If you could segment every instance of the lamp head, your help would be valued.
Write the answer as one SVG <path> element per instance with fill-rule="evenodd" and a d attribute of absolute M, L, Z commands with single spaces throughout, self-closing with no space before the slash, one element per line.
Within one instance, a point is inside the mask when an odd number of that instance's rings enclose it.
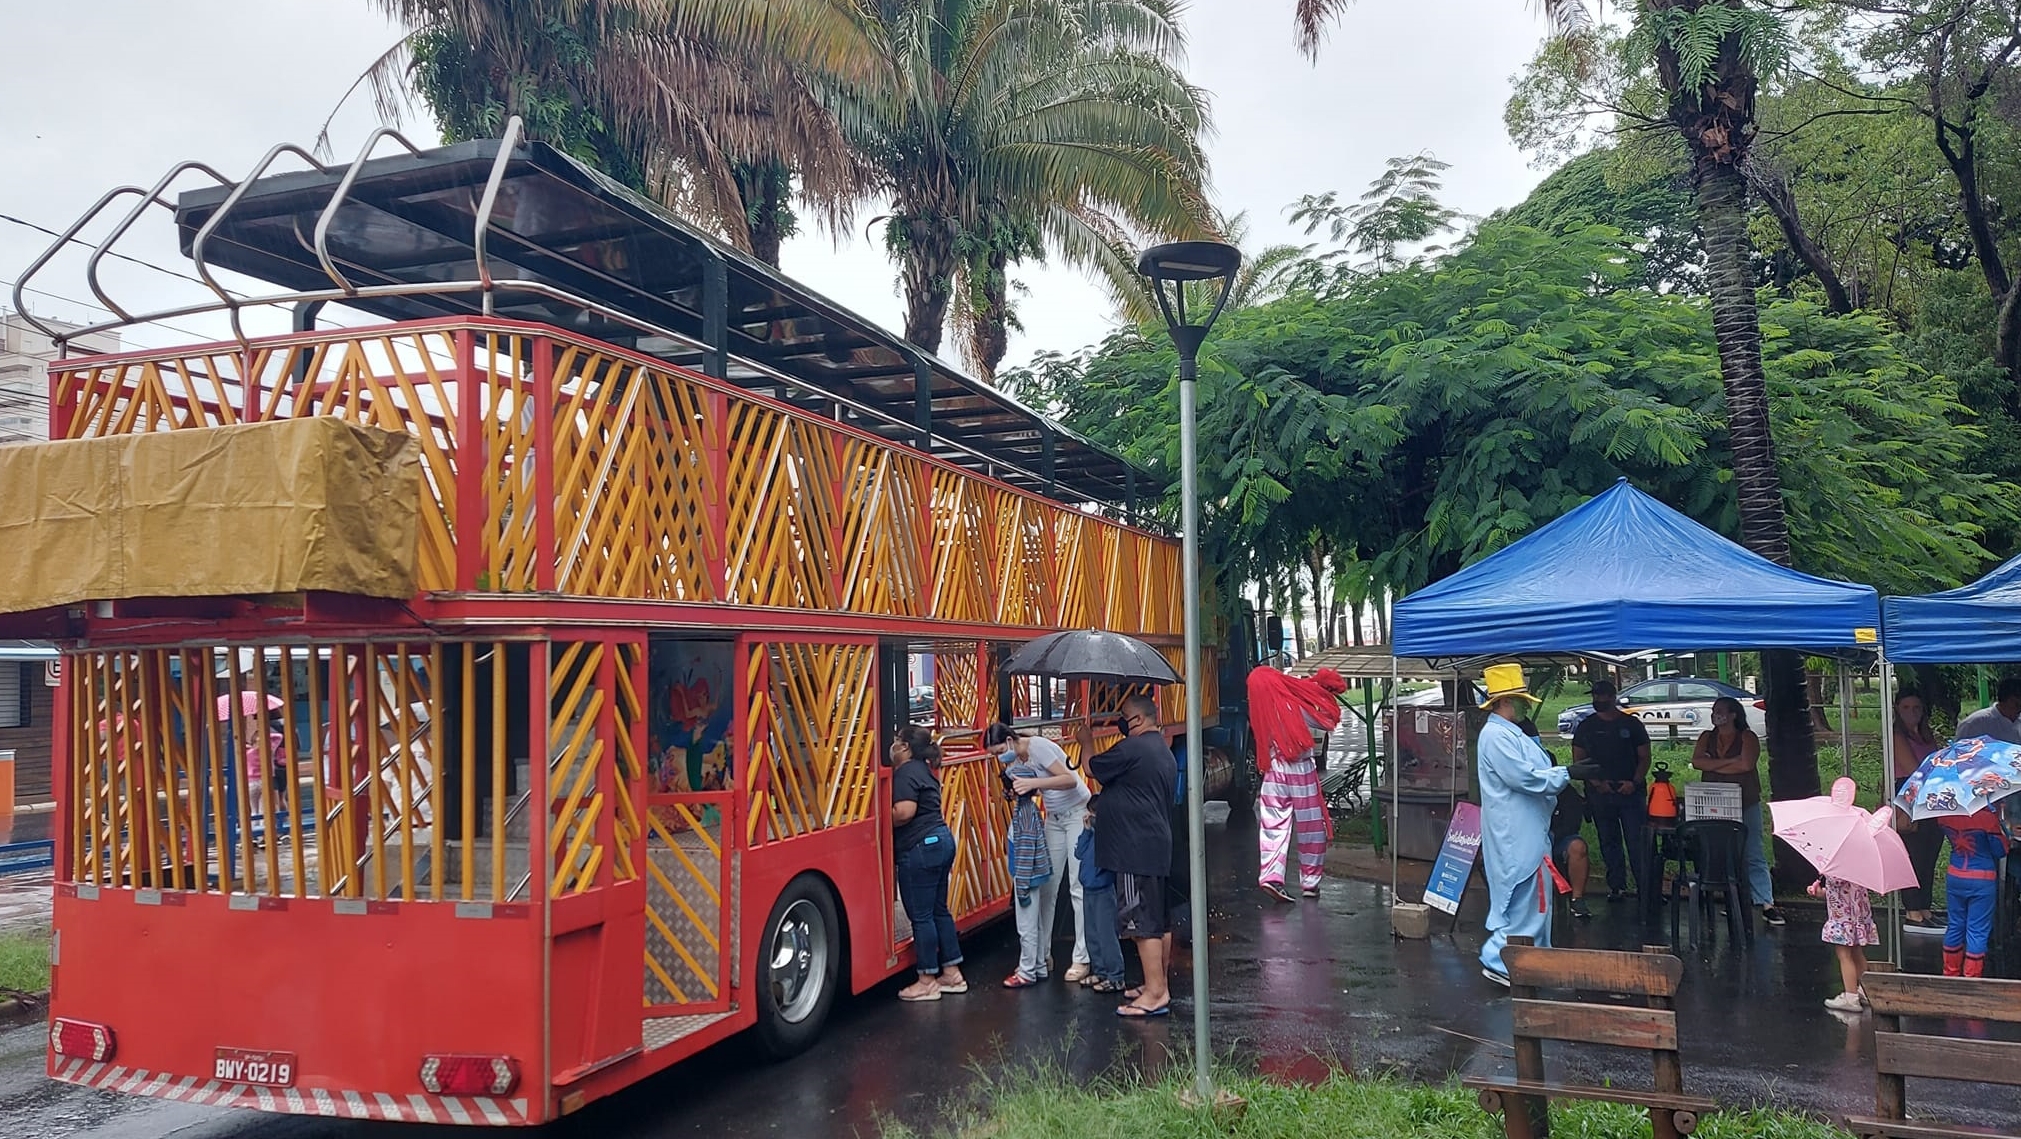
<path fill-rule="evenodd" d="M 1192 363 L 1209 329 L 1226 304 L 1241 263 L 1241 251 L 1226 243 L 1207 241 L 1183 241 L 1158 245 L 1144 251 L 1138 262 L 1138 271 L 1149 279 L 1168 328 L 1181 357 L 1182 380 L 1191 379 Z M 1204 319 L 1192 320 L 1188 311 L 1189 286 L 1198 283 L 1215 292 Z"/>

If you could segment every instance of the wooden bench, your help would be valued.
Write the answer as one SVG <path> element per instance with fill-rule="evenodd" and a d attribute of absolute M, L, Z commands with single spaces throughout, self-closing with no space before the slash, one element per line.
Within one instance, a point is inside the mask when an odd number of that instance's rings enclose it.
<path fill-rule="evenodd" d="M 1576 1099 L 1619 1103 L 1648 1109 L 1655 1139 L 1672 1139 L 1695 1132 L 1699 1118 L 1717 1108 L 1713 1100 L 1684 1094 L 1673 1001 L 1684 970 L 1678 957 L 1654 950 L 1641 953 L 1537 948 L 1526 938 L 1512 938 L 1502 954 L 1510 976 L 1516 1079 L 1466 1077 L 1462 1086 L 1475 1091 L 1484 1110 L 1501 1114 L 1507 1139 L 1542 1139 L 1549 1135 L 1549 1100 Z M 1652 1090 L 1556 1083 L 1545 1079 L 1543 1041 L 1565 1041 L 1648 1052 L 1654 1065 Z M 1540 997 L 1539 990 L 1628 995 L 1638 1004 L 1608 1004 Z"/>
<path fill-rule="evenodd" d="M 1907 1118 L 1906 1077 L 1914 1077 L 2021 1087 L 2021 1043 L 1964 1038 L 1946 1034 L 1948 1024 L 1929 1025 L 1938 1031 L 1927 1034 L 1905 1030 L 1904 1018 L 1942 1022 L 1968 1020 L 2021 1023 L 2021 981 L 1868 972 L 1862 983 L 1875 1016 L 1877 1103 L 1874 1117 L 1846 1117 L 1846 1128 L 1857 1135 L 1903 1139 L 1981 1139 L 2021 1136 L 2018 1132 Z"/>

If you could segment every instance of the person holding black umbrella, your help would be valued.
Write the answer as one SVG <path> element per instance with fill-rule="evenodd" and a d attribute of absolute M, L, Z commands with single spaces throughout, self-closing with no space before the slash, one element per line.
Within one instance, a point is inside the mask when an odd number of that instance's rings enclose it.
<path fill-rule="evenodd" d="M 1102 822 L 1095 830 L 1094 855 L 1097 866 L 1116 875 L 1117 933 L 1135 942 L 1144 973 L 1144 983 L 1116 1013 L 1125 1018 L 1163 1017 L 1170 1012 L 1166 938 L 1171 927 L 1166 898 L 1173 846 L 1170 814 L 1177 774 L 1176 760 L 1163 735 L 1156 699 L 1145 695 L 1133 695 L 1124 701 L 1120 715 L 1125 738 L 1090 760 L 1087 768 L 1102 787 Z M 1084 722 L 1076 732 L 1084 754 L 1094 751 L 1093 726 Z"/>

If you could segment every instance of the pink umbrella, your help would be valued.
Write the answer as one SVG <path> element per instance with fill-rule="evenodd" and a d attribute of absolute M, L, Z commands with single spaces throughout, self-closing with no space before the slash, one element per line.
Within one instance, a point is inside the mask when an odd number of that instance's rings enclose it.
<path fill-rule="evenodd" d="M 1771 804 L 1775 835 L 1784 839 L 1824 876 L 1841 879 L 1880 893 L 1918 885 L 1918 880 L 1902 840 L 1893 827 L 1894 809 L 1884 805 L 1869 813 L 1853 804 L 1857 786 L 1850 778 L 1836 780 L 1831 795 Z"/>
<path fill-rule="evenodd" d="M 261 699 L 258 691 L 244 690 L 239 693 L 240 715 L 244 717 L 258 716 L 261 711 Z M 220 722 L 232 719 L 231 707 L 231 695 L 227 693 L 216 698 L 216 717 Z M 265 697 L 265 710 L 277 710 L 285 706 L 282 700 L 270 694 Z"/>

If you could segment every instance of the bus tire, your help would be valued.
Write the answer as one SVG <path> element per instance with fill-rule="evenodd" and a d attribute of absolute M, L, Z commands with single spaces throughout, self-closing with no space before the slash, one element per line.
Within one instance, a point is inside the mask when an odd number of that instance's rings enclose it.
<path fill-rule="evenodd" d="M 757 962 L 758 1037 L 766 1053 L 779 1060 L 803 1052 L 818 1038 L 836 998 L 842 957 L 841 928 L 835 900 L 827 886 L 812 873 L 804 873 L 790 882 L 773 907 L 765 925 Z"/>
<path fill-rule="evenodd" d="M 1256 771 L 1253 757 L 1244 749 L 1229 757 L 1231 771 L 1226 797 L 1232 819 L 1247 819 L 1253 815 L 1255 798 L 1260 784 L 1260 777 Z"/>

